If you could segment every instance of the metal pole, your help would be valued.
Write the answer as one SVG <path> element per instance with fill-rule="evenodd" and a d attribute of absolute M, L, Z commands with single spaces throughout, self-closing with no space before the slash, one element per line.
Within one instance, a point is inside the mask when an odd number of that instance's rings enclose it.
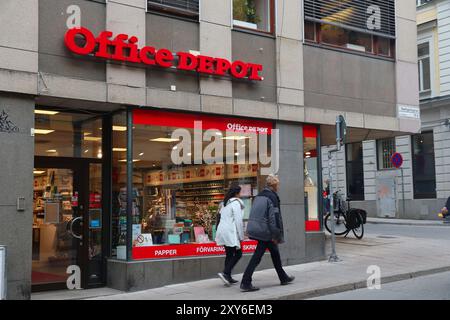
<path fill-rule="evenodd" d="M 329 262 L 336 262 L 340 261 L 336 253 L 336 247 L 335 226 L 334 213 L 333 192 L 333 175 L 332 168 L 333 170 L 332 152 L 336 152 L 338 150 L 332 150 L 328 152 L 329 166 L 329 195 L 328 195 L 330 203 L 330 208 L 331 230 L 331 242 L 332 250 L 331 254 L 329 258 Z"/>
<path fill-rule="evenodd" d="M 402 187 L 402 206 L 403 216 L 405 216 L 405 199 L 404 182 L 404 177 L 403 168 L 401 168 Z"/>

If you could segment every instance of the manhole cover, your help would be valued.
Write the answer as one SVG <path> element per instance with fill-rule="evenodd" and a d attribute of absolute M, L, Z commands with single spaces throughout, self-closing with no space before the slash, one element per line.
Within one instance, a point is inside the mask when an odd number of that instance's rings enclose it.
<path fill-rule="evenodd" d="M 398 237 L 392 236 L 377 236 L 377 238 L 390 239 L 395 239 Z"/>

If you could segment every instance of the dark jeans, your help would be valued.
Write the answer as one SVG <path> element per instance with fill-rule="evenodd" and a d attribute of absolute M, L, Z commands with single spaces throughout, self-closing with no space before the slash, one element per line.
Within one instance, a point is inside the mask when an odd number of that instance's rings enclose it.
<path fill-rule="evenodd" d="M 285 280 L 289 277 L 285 272 L 282 267 L 281 259 L 278 247 L 279 246 L 271 241 L 270 242 L 262 241 L 258 241 L 257 247 L 244 273 L 242 280 L 242 284 L 246 285 L 250 285 L 252 282 L 252 276 L 255 270 L 261 261 L 266 249 L 269 249 L 271 255 L 272 261 L 278 275 L 280 282 Z"/>
<path fill-rule="evenodd" d="M 241 258 L 242 256 L 242 250 L 235 247 L 229 247 L 225 246 L 226 256 L 225 261 L 225 265 L 223 273 L 228 276 L 232 276 L 231 275 L 232 270 Z"/>

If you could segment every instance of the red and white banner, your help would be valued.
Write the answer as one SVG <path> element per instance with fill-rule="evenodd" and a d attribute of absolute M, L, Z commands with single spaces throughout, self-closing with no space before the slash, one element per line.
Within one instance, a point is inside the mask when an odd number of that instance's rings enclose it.
<path fill-rule="evenodd" d="M 205 243 L 201 244 L 197 243 L 185 244 L 157 245 L 145 247 L 133 247 L 132 252 L 132 256 L 134 260 L 155 259 L 159 259 L 179 257 L 225 255 L 225 250 L 223 246 L 219 246 L 214 242 L 210 243 Z M 242 249 L 243 253 L 253 253 L 256 249 L 257 241 L 250 240 L 242 242 Z"/>
<path fill-rule="evenodd" d="M 255 120 L 207 115 L 203 114 L 186 114 L 164 111 L 154 110 L 137 109 L 133 111 L 133 124 L 160 126 L 163 126 L 179 128 L 186 128 L 190 129 L 194 128 L 195 121 L 201 121 L 202 130 L 215 129 L 221 131 L 239 132 L 248 133 L 254 132 L 260 134 L 272 134 L 273 123 L 270 121 Z"/>

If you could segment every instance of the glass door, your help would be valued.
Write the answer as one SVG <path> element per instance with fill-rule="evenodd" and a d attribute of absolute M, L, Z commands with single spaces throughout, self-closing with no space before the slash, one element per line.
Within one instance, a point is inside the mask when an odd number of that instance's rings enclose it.
<path fill-rule="evenodd" d="M 32 281 L 33 289 L 65 289 L 68 276 L 67 271 L 68 266 L 80 266 L 80 249 L 83 244 L 83 208 L 80 204 L 81 198 L 80 177 L 78 168 L 72 166 L 51 168 L 38 164 L 34 170 L 33 223 L 32 250 Z"/>
<path fill-rule="evenodd" d="M 33 235 L 33 242 L 32 281 L 33 291 L 67 289 L 67 281 L 75 269 L 79 270 L 79 285 L 83 288 L 103 285 L 102 222 L 103 207 L 102 190 L 102 164 L 80 159 L 66 158 L 35 157 L 34 184 Z"/>

